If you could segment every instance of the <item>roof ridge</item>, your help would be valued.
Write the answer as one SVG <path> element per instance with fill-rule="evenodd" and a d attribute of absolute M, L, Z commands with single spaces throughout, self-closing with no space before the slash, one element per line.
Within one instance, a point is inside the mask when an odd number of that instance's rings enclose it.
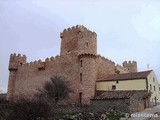
<path fill-rule="evenodd" d="M 131 80 L 136 79 L 143 79 L 147 78 L 147 76 L 154 70 L 148 70 L 148 71 L 134 72 L 128 73 L 114 74 L 110 74 L 105 77 L 107 78 L 102 78 L 97 80 L 98 82 L 101 81 L 118 80 L 122 80 L 133 79 Z"/>

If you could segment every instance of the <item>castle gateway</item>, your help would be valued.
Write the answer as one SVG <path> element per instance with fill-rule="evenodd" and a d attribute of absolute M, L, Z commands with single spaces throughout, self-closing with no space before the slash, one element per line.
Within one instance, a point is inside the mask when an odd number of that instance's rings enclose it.
<path fill-rule="evenodd" d="M 44 61 L 40 60 L 28 63 L 26 62 L 27 58 L 25 55 L 15 54 L 11 54 L 9 64 L 9 79 L 8 86 L 7 99 L 9 100 L 13 99 L 16 95 L 25 95 L 31 98 L 37 91 L 37 90 L 42 88 L 45 82 L 50 80 L 51 76 L 57 75 L 61 75 L 67 78 L 67 81 L 70 81 L 70 87 L 74 92 L 69 94 L 69 99 L 65 100 L 65 103 L 75 103 L 90 104 L 90 98 L 95 96 L 96 81 L 100 80 L 104 78 L 110 74 L 117 74 L 126 73 L 137 72 L 137 64 L 135 61 L 131 62 L 124 61 L 123 66 L 117 65 L 112 61 L 97 54 L 97 37 L 96 33 L 89 30 L 83 26 L 77 26 L 70 28 L 66 29 L 60 34 L 61 42 L 61 47 L 60 54 L 54 57 L 48 58 Z"/>

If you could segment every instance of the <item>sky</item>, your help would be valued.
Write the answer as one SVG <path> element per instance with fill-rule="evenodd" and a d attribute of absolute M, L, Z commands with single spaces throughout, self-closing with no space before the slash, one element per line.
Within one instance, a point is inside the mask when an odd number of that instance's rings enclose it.
<path fill-rule="evenodd" d="M 58 55 L 60 52 L 60 33 L 66 28 L 78 25 L 83 25 L 92 31 L 97 32 L 97 52 L 103 56 L 113 61 L 117 64 L 120 64 L 125 61 L 133 60 L 137 61 L 138 67 L 138 71 L 142 71 L 150 69 L 154 70 L 158 79 L 160 80 L 160 10 L 160 0 L 0 0 L 0 92 L 6 92 L 8 83 L 9 71 L 8 72 L 9 57 L 11 53 L 18 53 L 27 55 L 27 62 L 38 60 L 45 60 L 45 58 Z M 149 69 L 147 66 L 148 63 Z"/>

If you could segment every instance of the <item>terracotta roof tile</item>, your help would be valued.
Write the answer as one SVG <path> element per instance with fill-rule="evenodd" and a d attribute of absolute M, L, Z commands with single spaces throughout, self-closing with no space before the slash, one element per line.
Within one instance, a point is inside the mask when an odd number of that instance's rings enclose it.
<path fill-rule="evenodd" d="M 99 80 L 97 80 L 97 82 L 106 81 L 121 80 L 128 80 L 139 79 L 143 79 L 147 78 L 147 77 L 151 72 L 153 70 L 149 70 L 149 71 L 135 72 L 129 73 L 115 74 L 111 74 L 107 76 L 105 76 L 107 77 Z"/>

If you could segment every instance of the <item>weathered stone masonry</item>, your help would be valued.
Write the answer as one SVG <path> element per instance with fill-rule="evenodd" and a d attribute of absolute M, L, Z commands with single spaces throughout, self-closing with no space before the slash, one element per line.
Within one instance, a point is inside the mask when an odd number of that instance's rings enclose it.
<path fill-rule="evenodd" d="M 23 94 L 29 97 L 32 97 L 36 93 L 38 89 L 42 88 L 45 82 L 49 80 L 51 76 L 56 75 L 62 75 L 66 77 L 68 82 L 70 80 L 72 90 L 75 92 L 71 93 L 69 99 L 64 102 L 67 103 L 80 103 L 86 104 L 90 103 L 90 98 L 95 95 L 95 82 L 99 79 L 106 77 L 107 74 L 125 73 L 130 72 L 137 71 L 137 64 L 133 61 L 134 65 L 129 62 L 124 62 L 124 66 L 117 65 L 112 61 L 97 54 L 97 37 L 96 33 L 89 30 L 83 26 L 77 26 L 70 28 L 66 29 L 60 34 L 61 42 L 61 46 L 60 55 L 54 57 L 48 58 L 44 61 L 39 60 L 34 62 L 26 63 L 27 58 L 25 55 L 15 54 L 11 54 L 9 64 L 9 70 L 10 72 L 9 77 L 7 97 L 10 100 L 16 96 Z"/>

